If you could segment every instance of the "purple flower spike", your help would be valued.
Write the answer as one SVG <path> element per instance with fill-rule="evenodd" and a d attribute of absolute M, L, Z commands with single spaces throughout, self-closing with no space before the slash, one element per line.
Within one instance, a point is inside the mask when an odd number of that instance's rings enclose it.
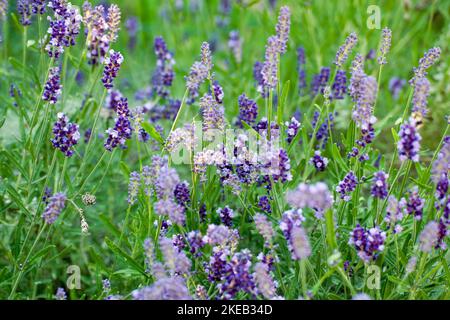
<path fill-rule="evenodd" d="M 346 38 L 345 42 L 339 49 L 336 55 L 335 62 L 333 63 L 339 67 L 341 67 L 346 61 L 350 52 L 351 52 L 353 48 L 356 44 L 358 40 L 357 34 L 353 32 Z"/>
<path fill-rule="evenodd" d="M 346 72 L 342 70 L 338 70 L 336 77 L 331 89 L 332 89 L 332 98 L 338 100 L 342 100 L 347 91 L 347 81 Z"/>
<path fill-rule="evenodd" d="M 258 113 L 258 107 L 255 101 L 249 98 L 244 94 L 243 94 L 238 97 L 239 110 L 239 116 L 237 125 L 241 127 L 243 126 L 241 121 L 243 121 L 247 123 L 247 124 L 251 126 L 255 123 Z"/>
<path fill-rule="evenodd" d="M 416 127 L 415 120 L 411 118 L 410 120 L 402 125 L 399 134 L 400 139 L 398 142 L 398 147 L 399 157 L 401 161 L 411 160 L 414 162 L 418 162 L 419 160 L 420 142 L 422 138 L 418 131 Z"/>
<path fill-rule="evenodd" d="M 55 104 L 58 100 L 58 98 L 61 94 L 62 90 L 62 86 L 60 83 L 60 74 L 59 76 L 60 69 L 57 67 L 55 67 L 51 69 L 50 68 L 49 77 L 45 85 L 44 90 L 42 97 L 42 100 L 47 102 L 51 104 Z"/>
<path fill-rule="evenodd" d="M 31 14 L 32 16 L 31 7 L 31 0 L 18 0 L 17 3 L 17 10 L 20 16 L 20 23 L 24 26 L 32 25 L 31 24 Z"/>
<path fill-rule="evenodd" d="M 276 36 L 268 37 L 265 54 L 265 61 L 261 70 L 264 85 L 267 89 L 272 90 L 276 88 L 278 81 L 278 72 L 279 52 L 280 54 L 279 45 L 279 40 Z"/>
<path fill-rule="evenodd" d="M 433 48 L 429 49 L 419 61 L 419 65 L 418 67 L 413 69 L 414 73 L 414 77 L 408 82 L 413 86 L 415 86 L 416 82 L 421 79 L 425 77 L 427 74 L 427 69 L 428 69 L 439 60 L 441 54 L 441 50 L 438 46 Z"/>
<path fill-rule="evenodd" d="M 314 155 L 310 160 L 310 163 L 315 167 L 317 171 L 321 172 L 325 170 L 328 164 L 328 159 L 325 157 L 321 156 L 321 151 L 317 150 Z"/>
<path fill-rule="evenodd" d="M 66 115 L 62 113 L 58 113 L 58 119 L 55 123 L 53 129 L 54 138 L 51 140 L 53 147 L 58 149 L 66 155 L 64 156 L 71 157 L 73 154 L 73 148 L 78 142 L 80 138 L 79 127 L 77 124 L 69 123 L 69 119 Z"/>
<path fill-rule="evenodd" d="M 286 52 L 288 39 L 289 39 L 290 25 L 290 19 L 291 13 L 289 7 L 285 6 L 284 6 L 280 8 L 280 10 L 278 20 L 278 22 L 276 26 L 276 32 L 278 39 L 278 49 L 280 54 L 284 54 Z"/>
<path fill-rule="evenodd" d="M 378 62 L 380 65 L 388 63 L 387 62 L 386 55 L 389 53 L 391 45 L 392 33 L 390 29 L 385 27 L 382 31 L 382 43 L 380 49 L 380 54 L 378 58 Z"/>
<path fill-rule="evenodd" d="M 374 179 L 371 190 L 372 197 L 373 196 L 380 199 L 384 199 L 387 197 L 388 193 L 388 187 L 387 182 L 388 174 L 382 171 L 380 171 L 376 173 L 375 172 Z"/>
<path fill-rule="evenodd" d="M 378 256 L 378 254 L 384 250 L 384 245 L 386 238 L 386 232 L 381 231 L 379 227 L 375 227 L 368 230 L 365 229 L 358 224 L 350 234 L 349 244 L 354 246 L 358 253 L 358 255 L 364 262 L 368 263 L 375 260 Z"/>
<path fill-rule="evenodd" d="M 300 94 L 303 95 L 304 91 L 307 87 L 306 78 L 306 71 L 305 67 L 306 63 L 305 54 L 305 50 L 302 46 L 297 49 L 297 59 L 298 67 L 297 65 L 298 71 L 298 86 Z"/>
<path fill-rule="evenodd" d="M 413 215 L 416 220 L 421 220 L 423 215 L 423 209 L 426 201 L 419 196 L 419 192 L 417 187 L 414 188 L 414 189 L 409 192 L 409 195 L 406 206 L 406 210 L 408 214 Z"/>
<path fill-rule="evenodd" d="M 113 88 L 113 82 L 114 80 L 117 76 L 124 59 L 121 53 L 119 52 L 115 52 L 114 50 L 110 50 L 110 56 L 105 59 L 105 66 L 102 81 L 106 89 L 110 89 Z"/>
<path fill-rule="evenodd" d="M 47 224 L 53 224 L 57 219 L 61 213 L 64 208 L 65 208 L 66 196 L 64 193 L 58 193 L 49 198 L 49 202 L 42 215 L 42 217 Z"/>
<path fill-rule="evenodd" d="M 430 91 L 430 83 L 427 78 L 421 78 L 416 81 L 414 89 L 413 102 L 412 100 L 413 106 L 413 110 L 412 108 L 413 113 L 419 114 L 422 118 L 426 116 L 428 111 L 427 108 L 428 103 L 427 101 Z"/>
<path fill-rule="evenodd" d="M 230 227 L 232 226 L 232 220 L 235 215 L 233 210 L 227 206 L 224 208 L 219 208 L 217 211 L 222 222 L 225 226 Z"/>
<path fill-rule="evenodd" d="M 358 183 L 357 177 L 356 177 L 352 171 L 350 171 L 339 184 L 336 188 L 336 191 L 341 194 L 340 195 L 341 199 L 342 199 L 347 202 L 350 201 L 351 197 L 350 194 L 355 190 Z"/>

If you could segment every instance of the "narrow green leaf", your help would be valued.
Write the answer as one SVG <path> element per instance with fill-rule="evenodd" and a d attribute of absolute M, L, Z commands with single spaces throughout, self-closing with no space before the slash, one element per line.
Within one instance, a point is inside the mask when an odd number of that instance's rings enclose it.
<path fill-rule="evenodd" d="M 143 122 L 141 125 L 144 130 L 154 139 L 158 142 L 162 144 L 164 144 L 164 140 L 161 136 L 159 132 L 157 131 L 153 125 L 148 122 Z"/>
<path fill-rule="evenodd" d="M 108 247 L 119 257 L 132 268 L 140 273 L 145 276 L 148 277 L 146 273 L 144 268 L 129 255 L 126 253 L 120 248 L 112 241 L 108 238 L 106 236 L 105 241 Z"/>

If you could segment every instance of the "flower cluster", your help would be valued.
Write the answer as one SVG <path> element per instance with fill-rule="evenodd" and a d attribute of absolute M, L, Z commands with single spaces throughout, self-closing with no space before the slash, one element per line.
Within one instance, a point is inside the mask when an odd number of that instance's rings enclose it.
<path fill-rule="evenodd" d="M 333 198 L 326 184 L 320 182 L 315 184 L 307 184 L 301 183 L 295 190 L 287 192 L 286 198 L 287 202 L 294 208 L 310 208 L 316 210 L 316 215 L 320 218 L 324 212 L 332 206 L 333 202 Z"/>
<path fill-rule="evenodd" d="M 401 127 L 399 133 L 400 140 L 398 142 L 398 146 L 399 157 L 401 161 L 405 161 L 409 159 L 414 162 L 419 162 L 419 156 L 421 136 L 417 129 L 415 120 L 412 117 L 408 122 L 404 123 Z"/>
<path fill-rule="evenodd" d="M 336 188 L 336 192 L 340 193 L 340 198 L 346 202 L 350 201 L 351 197 L 350 194 L 355 190 L 358 183 L 358 179 L 352 171 L 350 171 L 344 178 L 343 180 L 339 182 L 338 186 Z"/>
<path fill-rule="evenodd" d="M 152 89 L 154 93 L 163 98 L 168 97 L 169 93 L 169 88 L 171 87 L 174 77 L 174 73 L 173 66 L 175 62 L 173 58 L 173 54 L 167 49 L 166 43 L 162 37 L 156 37 L 154 41 L 154 51 L 157 58 L 155 71 L 153 72 L 152 81 Z"/>
<path fill-rule="evenodd" d="M 116 106 L 116 113 L 117 117 L 115 120 L 115 124 L 114 128 L 109 128 L 106 132 L 108 135 L 107 139 L 104 144 L 105 150 L 111 151 L 118 146 L 125 148 L 126 139 L 127 140 L 131 138 L 133 129 L 131 125 L 130 119 L 130 111 L 128 107 L 128 102 L 126 98 L 120 98 Z"/>
<path fill-rule="evenodd" d="M 408 214 L 413 215 L 416 220 L 421 220 L 423 215 L 423 209 L 425 204 L 425 200 L 420 197 L 419 192 L 417 187 L 414 188 L 409 192 L 409 196 L 406 205 L 406 210 Z"/>
<path fill-rule="evenodd" d="M 301 95 L 303 95 L 304 91 L 307 87 L 306 78 L 306 71 L 305 67 L 306 63 L 305 54 L 305 50 L 302 46 L 297 49 L 297 61 L 298 81 L 298 88 Z"/>
<path fill-rule="evenodd" d="M 189 75 L 185 77 L 186 82 L 186 86 L 189 94 L 189 98 L 187 102 L 190 104 L 192 104 L 198 96 L 198 93 L 200 86 L 205 80 L 208 76 L 208 69 L 203 63 L 196 61 L 192 66 L 190 70 Z"/>
<path fill-rule="evenodd" d="M 31 7 L 31 0 L 18 0 L 17 3 L 17 10 L 20 16 L 20 23 L 24 26 L 32 25 L 31 24 L 31 18 L 32 14 Z"/>
<path fill-rule="evenodd" d="M 113 81 L 117 76 L 124 59 L 121 53 L 113 50 L 110 50 L 109 55 L 104 61 L 105 65 L 104 71 L 103 73 L 102 82 L 105 88 L 109 89 L 113 88 Z"/>
<path fill-rule="evenodd" d="M 54 18 L 49 18 L 50 26 L 47 32 L 50 38 L 45 48 L 49 56 L 56 59 L 64 52 L 64 48 L 76 45 L 75 44 L 75 40 L 80 31 L 82 18 L 77 8 L 68 3 L 64 0 L 51 0 L 48 6 L 54 10 Z"/>
<path fill-rule="evenodd" d="M 83 6 L 83 22 L 87 31 L 87 56 L 89 64 L 93 65 L 102 64 L 106 56 L 112 42 L 113 42 L 117 39 L 117 35 L 119 28 L 121 16 L 119 8 L 115 5 L 111 5 L 106 12 L 106 11 L 103 5 L 99 5 L 93 8 L 91 4 L 86 1 Z"/>
<path fill-rule="evenodd" d="M 386 210 L 386 214 L 385 221 L 388 223 L 389 227 L 394 227 L 394 232 L 397 233 L 401 231 L 402 227 L 398 224 L 403 218 L 405 210 L 406 205 L 406 201 L 403 197 L 400 201 L 393 196 L 389 196 Z"/>
<path fill-rule="evenodd" d="M 228 227 L 231 227 L 233 223 L 232 220 L 235 215 L 234 211 L 230 208 L 227 205 L 226 207 L 217 209 L 217 212 L 223 224 Z"/>
<path fill-rule="evenodd" d="M 330 77 L 330 68 L 328 67 L 322 67 L 319 74 L 315 75 L 312 80 L 311 83 L 311 96 L 314 97 L 319 94 L 323 94 L 326 87 L 329 81 Z"/>
<path fill-rule="evenodd" d="M 62 86 L 60 83 L 60 69 L 57 67 L 55 67 L 50 69 L 48 79 L 45 85 L 42 97 L 42 101 L 46 101 L 50 104 L 55 104 L 58 100 L 58 98 L 61 94 L 62 90 Z"/>
<path fill-rule="evenodd" d="M 427 108 L 428 103 L 427 101 L 430 91 L 430 83 L 426 77 L 419 79 L 415 83 L 413 99 L 412 101 L 413 105 L 413 110 L 412 108 L 413 113 L 420 115 L 422 118 L 426 116 L 428 111 Z"/>
<path fill-rule="evenodd" d="M 74 154 L 73 148 L 78 142 L 80 138 L 79 128 L 78 124 L 70 123 L 68 117 L 63 113 L 58 113 L 58 119 L 55 123 L 52 131 L 55 137 L 51 140 L 53 147 L 58 149 L 65 154 L 66 157 L 70 157 Z"/>
<path fill-rule="evenodd" d="M 382 171 L 381 171 L 374 173 L 374 178 L 373 183 L 371 188 L 371 192 L 372 196 L 373 196 L 380 199 L 385 199 L 388 195 L 388 187 L 387 182 L 388 174 Z"/>
<path fill-rule="evenodd" d="M 346 72 L 342 70 L 338 70 L 333 84 L 331 90 L 332 88 L 332 98 L 338 100 L 344 99 L 344 95 L 346 94 L 347 90 L 347 81 Z"/>
<path fill-rule="evenodd" d="M 380 49 L 380 54 L 378 58 L 378 62 L 380 65 L 388 63 L 386 57 L 390 50 L 391 44 L 392 35 L 392 31 L 388 28 L 384 28 L 382 31 L 382 41 Z"/>
<path fill-rule="evenodd" d="M 334 63 L 336 66 L 341 67 L 346 61 L 350 52 L 351 52 L 353 48 L 356 44 L 358 40 L 356 33 L 352 32 L 346 39 L 344 44 L 340 47 L 336 55 Z"/>
<path fill-rule="evenodd" d="M 261 214 L 256 214 L 254 217 L 255 224 L 256 228 L 263 238 L 265 242 L 265 246 L 270 247 L 271 244 L 275 234 L 272 224 L 265 215 Z"/>
<path fill-rule="evenodd" d="M 427 69 L 428 69 L 434 64 L 435 64 L 440 57 L 441 53 L 441 49 L 439 47 L 436 47 L 429 49 L 419 61 L 419 66 L 413 69 L 414 73 L 414 77 L 408 82 L 413 86 L 414 86 L 416 85 L 417 81 L 423 78 L 427 75 Z"/>
<path fill-rule="evenodd" d="M 325 170 L 328 164 L 328 158 L 322 156 L 320 150 L 316 150 L 314 156 L 310 159 L 310 163 L 316 168 L 316 170 L 320 172 Z"/>
<path fill-rule="evenodd" d="M 45 209 L 42 215 L 42 217 L 47 224 L 53 224 L 57 219 L 65 207 L 65 203 L 67 199 L 66 195 L 63 193 L 57 193 L 55 194 L 49 198 L 47 207 Z"/>
<path fill-rule="evenodd" d="M 237 123 L 238 126 L 242 127 L 242 121 L 243 121 L 249 125 L 252 126 L 255 122 L 258 115 L 258 107 L 255 101 L 249 98 L 244 94 L 241 94 L 238 99 L 239 111 L 239 115 Z"/>
<path fill-rule="evenodd" d="M 378 254 L 384 250 L 384 245 L 386 238 L 386 232 L 381 231 L 379 227 L 375 227 L 367 230 L 358 224 L 350 233 L 350 237 L 349 244 L 354 246 L 358 253 L 358 255 L 364 262 L 368 262 L 376 260 Z"/>
<path fill-rule="evenodd" d="M 229 35 L 228 47 L 229 47 L 231 51 L 236 62 L 239 63 L 242 61 L 242 41 L 238 31 L 231 31 Z"/>

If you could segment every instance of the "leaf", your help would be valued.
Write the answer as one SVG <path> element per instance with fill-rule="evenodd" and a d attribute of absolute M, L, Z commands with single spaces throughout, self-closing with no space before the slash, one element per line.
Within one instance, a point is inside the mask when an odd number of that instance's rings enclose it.
<path fill-rule="evenodd" d="M 19 71 L 24 72 L 33 77 L 34 82 L 40 86 L 40 81 L 38 76 L 32 66 L 26 66 L 21 62 L 15 58 L 13 57 L 9 57 L 9 61 L 14 68 Z"/>
<path fill-rule="evenodd" d="M 128 177 L 130 175 L 131 171 L 128 166 L 124 161 L 120 161 L 120 167 L 125 176 Z"/>
<path fill-rule="evenodd" d="M 394 138 L 394 142 L 397 144 L 399 140 L 399 138 L 398 134 L 395 129 L 396 128 L 392 128 L 391 130 L 393 138 Z"/>
<path fill-rule="evenodd" d="M 252 127 L 244 121 L 242 119 L 241 122 L 245 129 L 249 130 L 252 134 L 256 135 L 258 138 L 262 138 L 260 134 Z"/>
<path fill-rule="evenodd" d="M 285 105 L 289 91 L 290 87 L 290 80 L 287 80 L 284 86 L 283 85 L 283 89 L 278 106 L 277 112 L 278 124 L 280 125 L 282 124 L 284 111 Z"/>
<path fill-rule="evenodd" d="M 339 151 L 337 144 L 333 144 L 331 148 L 333 159 L 337 161 L 341 167 L 345 172 L 349 171 L 349 169 L 346 163 L 343 159 Z"/>
<path fill-rule="evenodd" d="M 161 136 L 159 132 L 157 131 L 153 125 L 148 122 L 143 122 L 141 125 L 144 130 L 154 139 L 158 142 L 162 144 L 164 144 L 164 140 Z"/>
<path fill-rule="evenodd" d="M 15 202 L 31 219 L 32 215 L 28 209 L 26 208 L 21 199 L 21 197 L 14 188 L 9 185 L 6 188 L 7 191 L 11 197 Z"/>
<path fill-rule="evenodd" d="M 6 166 L 10 167 L 11 171 L 12 170 L 16 169 L 20 171 L 20 172 L 27 181 L 29 178 L 28 174 L 26 171 L 20 164 L 17 160 L 9 151 L 5 150 L 3 150 L 3 153 L 10 163 L 6 163 Z"/>
<path fill-rule="evenodd" d="M 108 247 L 119 257 L 131 267 L 143 275 L 147 277 L 149 276 L 146 273 L 144 268 L 130 256 L 126 253 L 113 242 L 108 238 L 106 236 L 105 241 Z"/>
<path fill-rule="evenodd" d="M 31 258 L 27 264 L 28 266 L 32 266 L 34 262 L 35 261 L 40 258 L 45 256 L 49 251 L 51 249 L 57 247 L 54 245 L 49 245 L 39 251 Z"/>

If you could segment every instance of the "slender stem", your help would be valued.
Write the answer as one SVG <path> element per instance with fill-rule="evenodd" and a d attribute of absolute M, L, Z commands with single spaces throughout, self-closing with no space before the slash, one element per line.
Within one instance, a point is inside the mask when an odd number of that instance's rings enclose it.
<path fill-rule="evenodd" d="M 131 205 L 128 205 L 128 206 L 125 219 L 124 224 L 122 228 L 120 237 L 118 243 L 118 245 L 119 247 L 122 241 L 123 236 L 125 232 L 126 227 L 128 223 L 129 216 L 131 209 Z"/>
<path fill-rule="evenodd" d="M 45 230 L 47 226 L 46 222 L 44 224 L 37 236 L 35 240 L 22 265 L 18 275 L 15 280 L 10 294 L 8 299 L 10 300 L 13 299 L 17 289 L 17 287 L 22 277 L 29 259 L 37 244 Z"/>
<path fill-rule="evenodd" d="M 81 163 L 80 168 L 77 173 L 77 176 L 83 171 L 86 164 L 86 161 L 89 155 L 90 147 L 92 143 L 92 140 L 94 140 L 96 136 L 95 131 L 97 123 L 102 107 L 105 98 L 107 93 L 107 90 L 105 89 L 101 98 L 100 103 L 98 106 L 98 110 L 97 110 L 94 121 L 91 131 L 91 135 L 88 141 L 88 143 L 86 147 L 86 150 Z"/>
<path fill-rule="evenodd" d="M 172 125 L 171 129 L 167 137 L 170 137 L 170 135 L 175 129 L 180 116 L 183 110 L 183 108 L 186 103 L 185 103 L 188 93 L 188 89 L 186 89 L 186 90 L 182 99 L 182 100 L 181 104 L 174 121 Z"/>
<path fill-rule="evenodd" d="M 26 67 L 25 69 L 27 58 L 27 51 L 28 33 L 28 28 L 29 27 L 25 26 L 23 28 L 23 54 L 22 58 L 23 70 L 23 80 L 25 83 L 26 75 Z"/>
<path fill-rule="evenodd" d="M 101 163 L 106 154 L 107 151 L 105 149 L 100 158 L 97 162 L 95 166 L 91 171 L 87 177 L 84 180 L 81 186 L 77 192 L 72 198 L 77 198 L 75 197 L 82 193 L 84 188 L 86 184 L 89 179 L 97 169 Z"/>
<path fill-rule="evenodd" d="M 105 169 L 103 174 L 102 177 L 94 188 L 92 192 L 94 194 L 95 194 L 102 183 L 105 177 L 108 172 L 114 156 L 115 152 L 118 149 L 114 149 L 111 154 L 110 159 L 108 162 L 106 169 Z"/>

